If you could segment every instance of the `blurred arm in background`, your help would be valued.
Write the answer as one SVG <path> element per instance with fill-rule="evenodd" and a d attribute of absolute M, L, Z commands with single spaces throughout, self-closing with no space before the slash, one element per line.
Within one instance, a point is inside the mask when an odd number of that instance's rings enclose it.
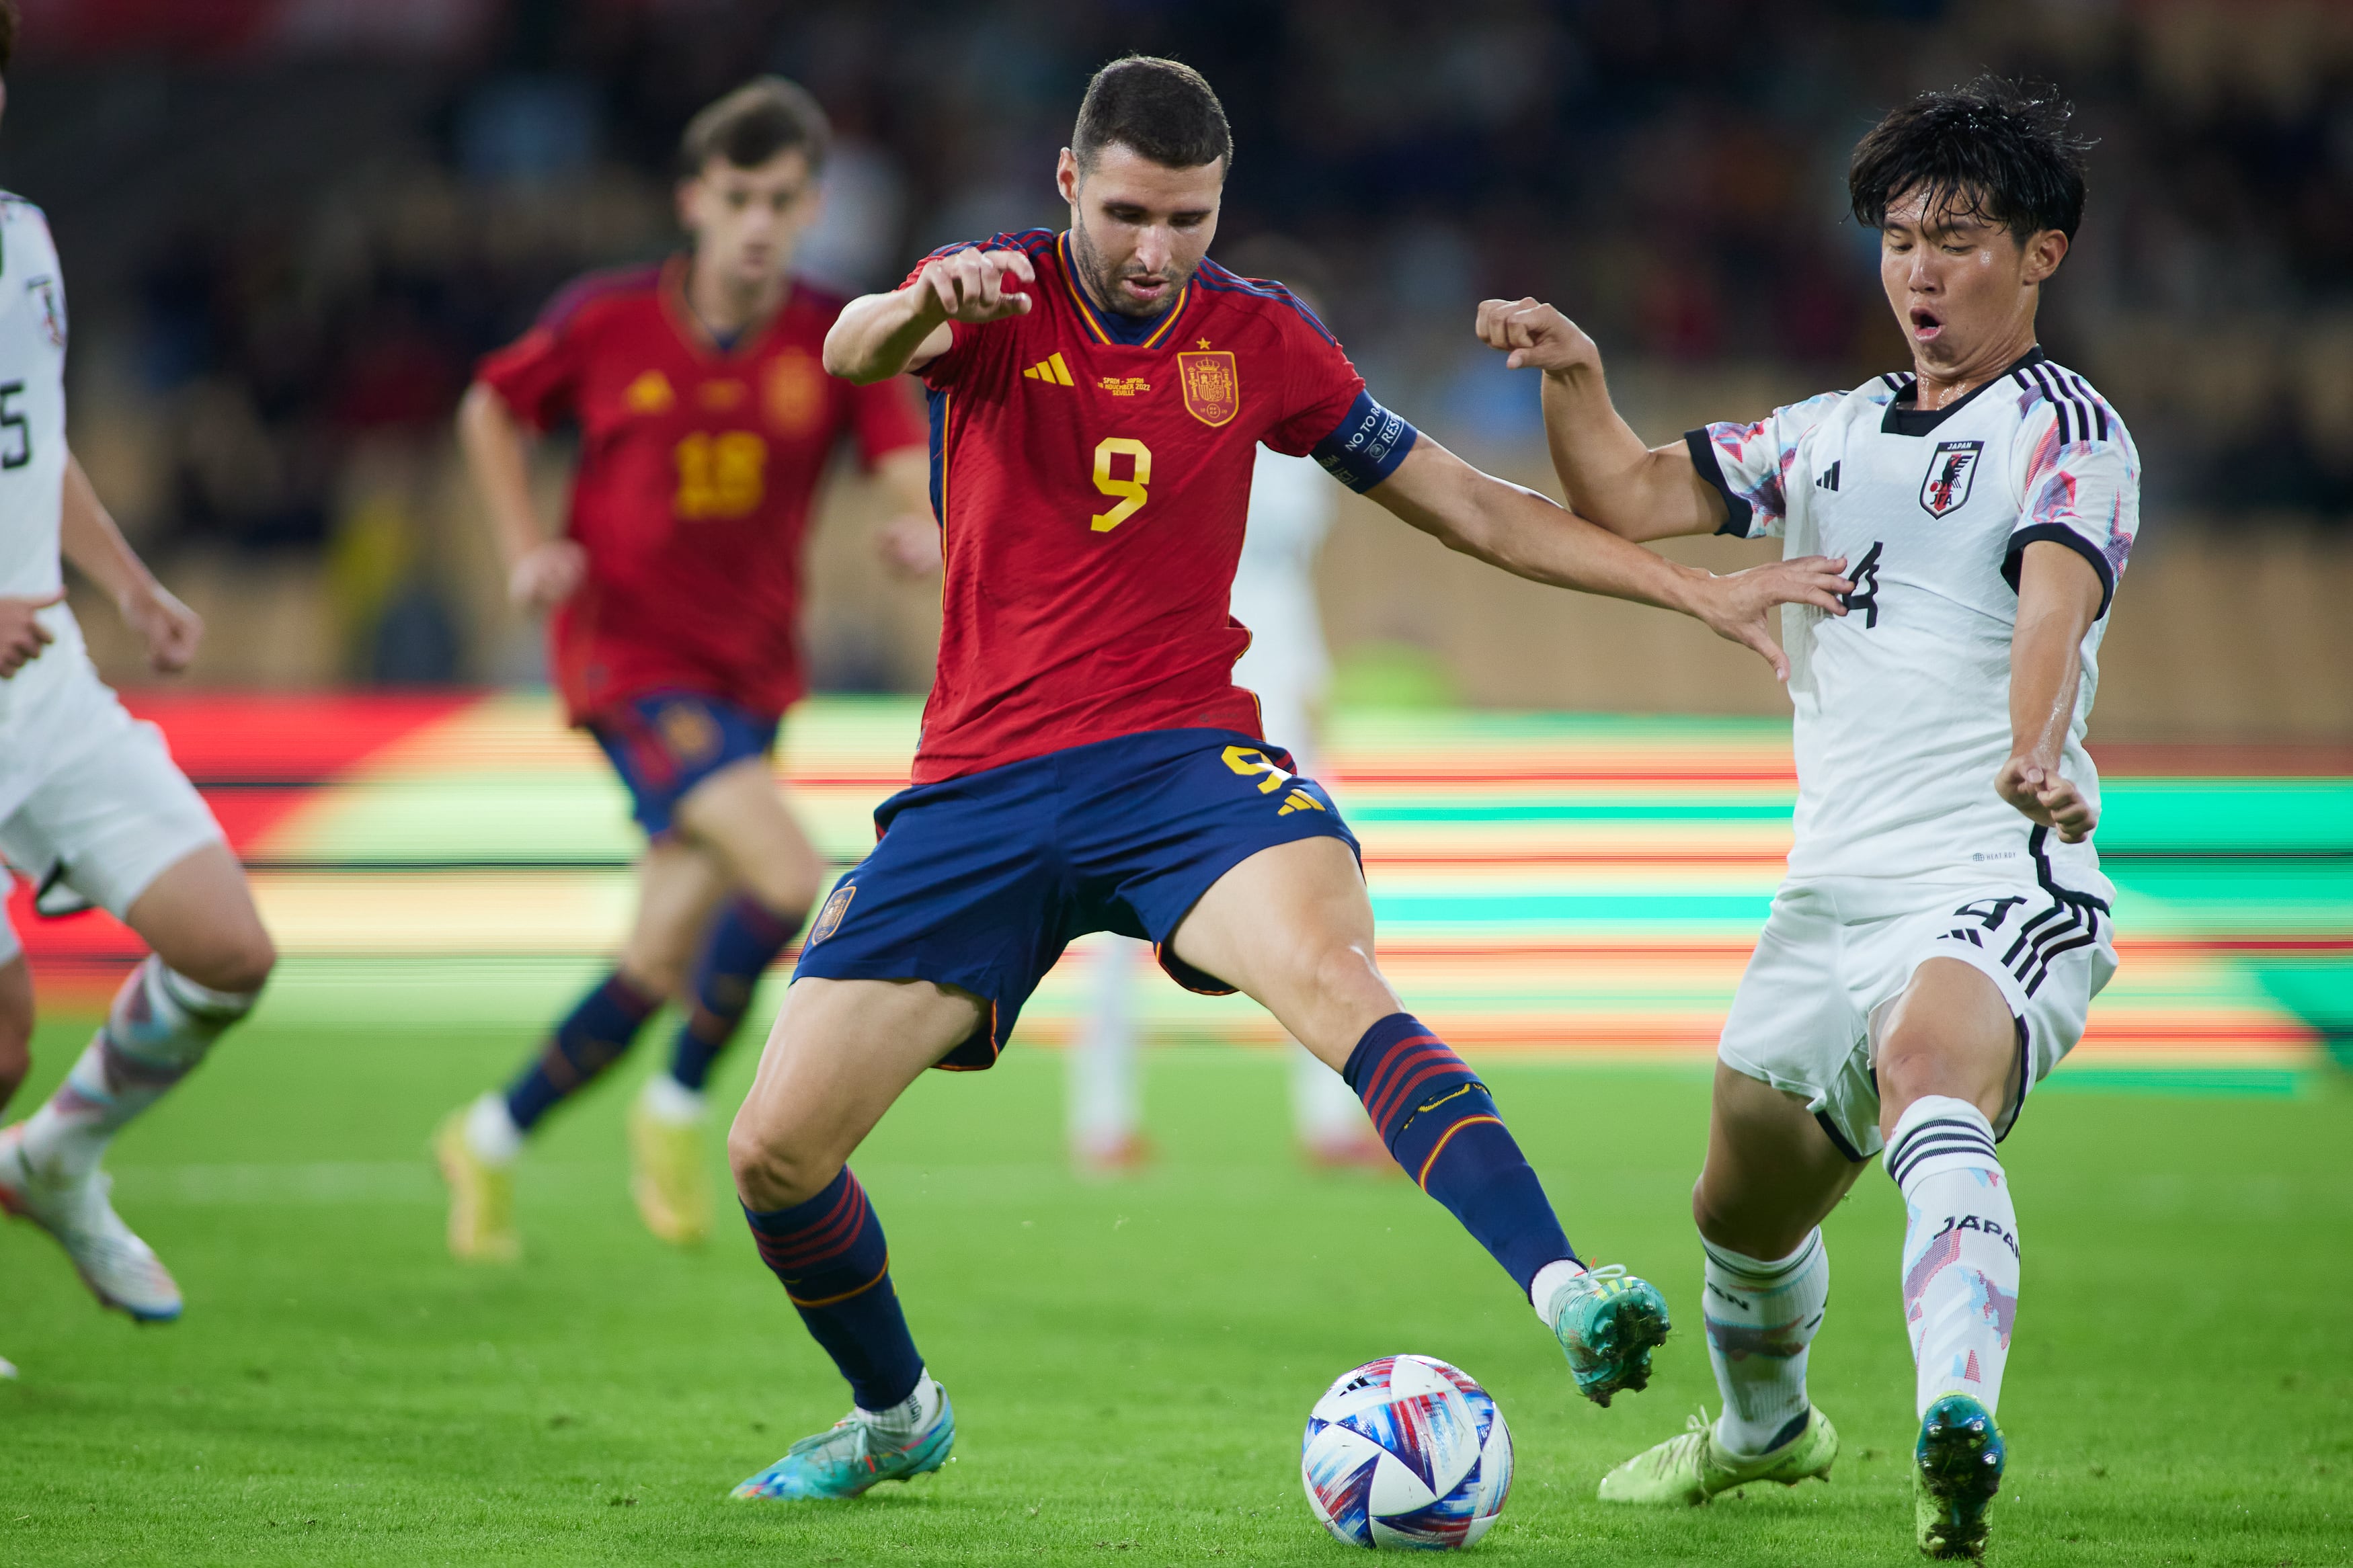
<path fill-rule="evenodd" d="M 459 441 L 490 517 L 492 532 L 506 568 L 509 601 L 523 614 L 543 614 L 577 590 L 586 573 L 586 553 L 574 540 L 551 533 L 537 513 L 531 493 L 529 472 L 530 432 L 495 389 L 478 381 L 463 395 L 457 421 Z"/>
<path fill-rule="evenodd" d="M 162 586 L 127 542 L 97 495 L 77 458 L 69 454 L 61 489 L 60 543 L 62 556 L 111 596 L 125 622 L 142 638 L 151 668 L 161 673 L 178 673 L 192 662 L 204 629 L 200 616 Z"/>
<path fill-rule="evenodd" d="M 1766 627 L 1767 612 L 1780 603 L 1799 602 L 1843 615 L 1840 595 L 1852 588 L 1838 573 L 1844 563 L 1818 556 L 1778 562 L 1721 576 L 1672 561 L 1599 527 L 1534 491 L 1487 475 L 1423 435 L 1388 479 L 1365 493 L 1392 512 L 1452 548 L 1530 580 L 1674 609 L 1697 618 L 1723 637 L 1752 647 L 1786 680 L 1788 661 Z"/>
<path fill-rule="evenodd" d="M 898 509 L 880 525 L 876 541 L 885 562 L 894 571 L 907 577 L 925 577 L 939 571 L 943 563 L 943 545 L 930 495 L 930 466 L 928 453 L 918 448 L 892 452 L 876 462 L 876 476 Z"/>
<path fill-rule="evenodd" d="M 1514 300 L 1488 300 L 1479 306 L 1475 330 L 1485 343 L 1509 353 L 1508 368 L 1543 370 L 1542 403 L 1550 454 L 1569 501 L 1579 514 L 1623 539 L 1637 541 L 1715 532 L 1727 519 L 1724 500 L 1697 473 L 1684 442 L 1648 449 L 1619 414 L 1609 395 L 1598 348 L 1588 335 L 1556 309 L 1531 299 Z"/>

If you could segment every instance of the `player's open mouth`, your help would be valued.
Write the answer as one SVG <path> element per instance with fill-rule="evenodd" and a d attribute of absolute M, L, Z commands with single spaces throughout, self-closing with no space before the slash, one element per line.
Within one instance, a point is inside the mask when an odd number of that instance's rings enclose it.
<path fill-rule="evenodd" d="M 1942 324 L 1938 317 L 1932 311 L 1915 308 L 1910 313 L 1910 321 L 1915 341 L 1924 342 L 1931 341 L 1939 335 Z"/>
<path fill-rule="evenodd" d="M 1131 277 L 1122 280 L 1124 287 L 1135 297 L 1145 301 L 1156 301 L 1164 298 L 1167 290 L 1166 279 Z"/>

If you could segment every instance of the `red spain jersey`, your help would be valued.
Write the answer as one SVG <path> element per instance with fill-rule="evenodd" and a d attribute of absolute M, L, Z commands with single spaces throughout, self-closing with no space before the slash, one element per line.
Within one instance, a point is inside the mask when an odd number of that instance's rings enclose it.
<path fill-rule="evenodd" d="M 954 323 L 953 346 L 917 372 L 930 389 L 934 500 L 944 533 L 943 643 L 912 777 L 922 784 L 1104 739 L 1159 729 L 1208 726 L 1260 734 L 1256 700 L 1230 679 L 1250 635 L 1229 613 L 1257 446 L 1317 458 L 1360 489 L 1385 478 L 1411 445 L 1412 430 L 1373 403 L 1338 342 L 1280 285 L 1246 279 L 1206 260 L 1163 314 L 1141 322 L 1096 309 L 1072 275 L 1066 236 L 1038 230 L 991 239 L 987 247 L 1022 249 L 1038 274 L 1029 314 L 978 326 Z"/>
<path fill-rule="evenodd" d="M 582 438 L 566 531 L 587 552 L 586 582 L 550 619 L 553 670 L 574 723 L 649 691 L 686 689 L 721 697 L 764 717 L 780 714 L 805 689 L 797 635 L 804 533 L 814 496 L 837 441 L 853 436 L 865 463 L 924 441 L 913 395 L 901 381 L 859 388 L 823 373 L 821 344 L 844 301 L 797 280 L 776 315 L 723 351 L 694 318 L 684 297 L 685 258 L 661 265 L 590 276 L 564 291 L 523 338 L 482 361 L 477 376 L 537 429 L 575 420 Z"/>

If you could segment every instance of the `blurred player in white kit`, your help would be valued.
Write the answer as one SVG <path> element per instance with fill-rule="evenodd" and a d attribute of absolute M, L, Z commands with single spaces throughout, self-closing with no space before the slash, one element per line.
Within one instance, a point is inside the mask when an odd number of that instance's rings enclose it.
<path fill-rule="evenodd" d="M 106 1019 L 67 1078 L 29 1119 L 0 1131 L 0 1207 L 51 1234 L 100 1302 L 142 1321 L 171 1321 L 182 1311 L 180 1290 L 152 1250 L 113 1211 L 100 1159 L 113 1134 L 195 1068 L 216 1038 L 250 1009 L 276 959 L 243 876 L 207 806 L 174 764 L 155 726 L 133 721 L 96 673 L 63 592 L 62 557 L 111 595 L 160 673 L 185 668 L 203 632 L 199 618 L 161 586 L 124 540 L 67 446 L 63 374 L 68 333 L 64 290 L 54 244 L 40 208 L 0 192 L 0 861 L 37 886 L 45 912 L 103 906 L 153 949 L 124 983 Z M 34 1006 L 30 972 L 16 932 L 0 915 L 0 1106 L 27 1073 Z M 15 0 L 0 0 L 0 107 L 18 26 Z"/>
<path fill-rule="evenodd" d="M 1265 736 L 1292 753 L 1298 773 L 1330 785 L 1321 770 L 1321 715 L 1331 671 L 1313 583 L 1314 564 L 1334 518 L 1341 489 L 1311 458 L 1286 457 L 1261 447 L 1255 459 L 1245 541 L 1230 598 L 1230 615 L 1251 632 L 1251 644 L 1235 668 L 1234 681 L 1258 696 Z M 1140 1037 L 1134 1005 L 1135 977 L 1150 950 L 1143 942 L 1106 934 L 1091 970 L 1091 1010 L 1069 1056 L 1069 1131 L 1073 1160 L 1082 1171 L 1110 1174 L 1148 1163 L 1151 1147 L 1143 1133 Z M 1303 1156 L 1311 1165 L 1388 1171 L 1394 1164 L 1345 1082 L 1293 1040 L 1285 1047 L 1294 1131 Z M 1235 267 L 1246 276 L 1281 276 L 1314 310 L 1322 304 L 1299 280 L 1315 270 L 1313 256 L 1295 247 L 1263 241 L 1243 247 Z"/>

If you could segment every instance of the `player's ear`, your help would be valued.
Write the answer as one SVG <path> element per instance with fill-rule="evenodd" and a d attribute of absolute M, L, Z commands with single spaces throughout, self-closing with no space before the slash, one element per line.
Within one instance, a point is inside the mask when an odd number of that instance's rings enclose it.
<path fill-rule="evenodd" d="M 705 187 L 700 174 L 681 178 L 674 188 L 674 204 L 677 219 L 681 229 L 691 235 L 699 230 L 701 218 L 701 205 Z"/>
<path fill-rule="evenodd" d="M 2064 232 L 2054 228 L 2043 230 L 2029 237 L 2025 245 L 2025 282 L 2038 285 L 2054 273 L 2070 248 L 2070 241 Z"/>
<path fill-rule="evenodd" d="M 1056 173 L 1057 190 L 1067 204 L 1077 205 L 1080 168 L 1074 153 L 1071 148 L 1065 146 L 1059 153 Z"/>

